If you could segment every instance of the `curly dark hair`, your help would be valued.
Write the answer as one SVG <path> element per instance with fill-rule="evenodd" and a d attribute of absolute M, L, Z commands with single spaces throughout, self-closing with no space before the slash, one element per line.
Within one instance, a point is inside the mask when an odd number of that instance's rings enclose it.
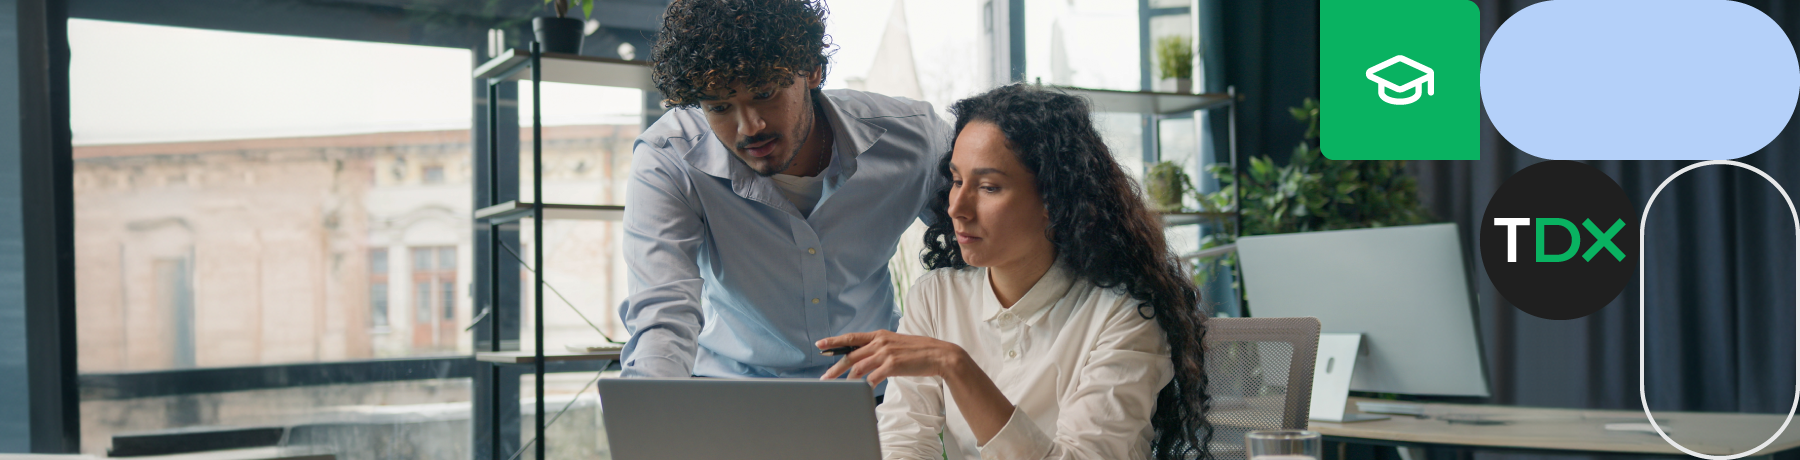
<path fill-rule="evenodd" d="M 1047 236 L 1063 263 L 1078 276 L 1102 288 L 1114 289 L 1139 300 L 1138 314 L 1157 321 L 1165 333 L 1173 357 L 1174 379 L 1160 392 L 1152 422 L 1156 434 L 1152 446 L 1157 459 L 1212 458 L 1206 447 L 1214 431 L 1205 416 L 1210 404 L 1204 365 L 1205 314 L 1200 309 L 1198 292 L 1167 247 L 1159 219 L 1149 211 L 1136 185 L 1116 162 L 1092 122 L 1088 101 L 1071 95 L 1016 83 L 953 104 L 957 136 L 972 120 L 996 124 L 1020 161 L 1036 175 L 1035 183 L 1049 214 Z M 930 206 L 936 222 L 926 230 L 923 263 L 931 269 L 968 267 L 955 240 L 952 220 L 948 213 L 949 187 L 940 188 Z M 949 179 L 951 154 L 946 153 L 938 165 L 939 174 Z"/>
<path fill-rule="evenodd" d="M 829 56 L 835 47 L 825 32 L 826 7 L 818 0 L 675 0 L 669 4 L 663 15 L 663 22 L 651 55 L 653 81 L 669 107 L 693 107 L 706 97 L 731 94 L 731 86 L 741 84 L 748 88 L 762 88 L 772 85 L 786 85 L 803 72 L 819 71 L 822 82 Z"/>

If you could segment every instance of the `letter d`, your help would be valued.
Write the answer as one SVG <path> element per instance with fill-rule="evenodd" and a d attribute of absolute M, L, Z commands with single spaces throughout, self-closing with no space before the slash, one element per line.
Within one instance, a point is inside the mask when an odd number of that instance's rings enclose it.
<path fill-rule="evenodd" d="M 1576 227 L 1571 221 L 1559 218 L 1535 218 L 1535 232 L 1537 240 L 1537 247 L 1535 257 L 1535 262 L 1561 262 L 1571 259 L 1576 253 L 1580 246 L 1580 237 Z M 1548 224 L 1563 227 L 1569 232 L 1571 240 L 1569 248 L 1561 254 L 1555 255 L 1547 255 L 1545 251 L 1545 228 Z"/>

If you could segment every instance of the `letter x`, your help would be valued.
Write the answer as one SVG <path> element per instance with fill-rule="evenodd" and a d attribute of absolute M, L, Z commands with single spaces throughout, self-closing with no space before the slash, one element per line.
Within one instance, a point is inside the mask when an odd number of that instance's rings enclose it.
<path fill-rule="evenodd" d="M 1595 243 L 1586 251 L 1582 255 L 1584 261 L 1591 261 L 1603 247 L 1617 259 L 1621 261 L 1625 258 L 1624 254 L 1611 240 L 1625 225 L 1622 219 L 1616 220 L 1608 230 L 1602 232 L 1588 219 L 1584 219 L 1582 226 L 1592 235 L 1596 238 Z"/>

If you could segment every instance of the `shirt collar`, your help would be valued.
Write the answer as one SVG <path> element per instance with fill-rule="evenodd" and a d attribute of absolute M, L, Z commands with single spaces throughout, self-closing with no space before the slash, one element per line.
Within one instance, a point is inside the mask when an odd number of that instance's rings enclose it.
<path fill-rule="evenodd" d="M 1059 258 L 1033 286 L 1010 308 L 1003 308 L 994 291 L 986 267 L 981 270 L 983 321 L 989 322 L 1000 321 L 1027 321 L 1062 299 L 1071 288 L 1075 279 Z"/>

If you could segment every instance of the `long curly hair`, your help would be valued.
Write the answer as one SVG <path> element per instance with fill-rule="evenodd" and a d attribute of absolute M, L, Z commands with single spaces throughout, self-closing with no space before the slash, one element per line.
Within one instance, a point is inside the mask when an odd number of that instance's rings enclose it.
<path fill-rule="evenodd" d="M 1082 98 L 1016 83 L 953 104 L 957 136 L 972 120 L 996 124 L 1021 162 L 1036 175 L 1036 185 L 1049 214 L 1047 235 L 1064 264 L 1078 276 L 1102 288 L 1114 289 L 1139 300 L 1138 314 L 1155 321 L 1163 328 L 1173 356 L 1174 379 L 1160 392 L 1152 422 L 1155 434 L 1152 446 L 1157 459 L 1212 458 L 1206 447 L 1214 431 L 1205 416 L 1210 404 L 1204 367 L 1203 341 L 1206 317 L 1199 305 L 1198 292 L 1167 247 L 1159 219 L 1149 211 L 1134 181 L 1120 167 L 1092 123 L 1089 104 Z M 923 263 L 931 269 L 968 267 L 955 240 L 952 220 L 948 213 L 949 187 L 938 190 L 930 206 L 936 222 L 926 230 Z M 950 177 L 950 154 L 946 153 L 937 167 L 941 176 Z"/>
<path fill-rule="evenodd" d="M 790 83 L 802 72 L 820 72 L 822 82 L 829 57 L 835 48 L 824 26 L 828 10 L 819 0 L 676 0 L 669 3 L 662 17 L 662 26 L 651 52 L 652 79 L 669 107 L 696 107 L 703 98 L 718 95 L 730 96 L 732 85 L 740 84 L 753 89 Z"/>

